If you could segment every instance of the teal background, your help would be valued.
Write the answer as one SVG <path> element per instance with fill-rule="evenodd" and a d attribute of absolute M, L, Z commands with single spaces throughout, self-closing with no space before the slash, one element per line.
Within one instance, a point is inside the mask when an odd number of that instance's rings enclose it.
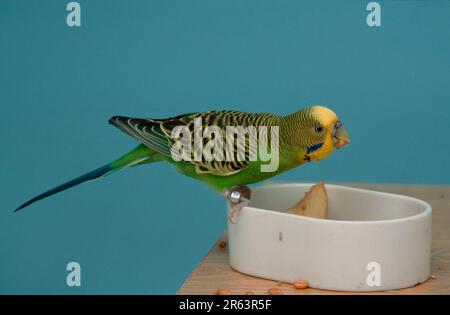
<path fill-rule="evenodd" d="M 112 160 L 134 146 L 137 142 L 106 123 L 109 117 L 116 114 L 143 117 L 164 117 L 186 112 L 225 108 L 286 114 L 311 104 L 325 104 L 337 112 L 351 134 L 353 143 L 320 163 L 313 163 L 279 176 L 275 180 L 308 181 L 379 182 L 449 184 L 450 52 L 450 1 L 382 1 L 382 27 L 370 29 L 366 23 L 368 1 L 274 1 L 255 0 L 121 1 L 81 1 L 82 27 L 73 29 L 66 25 L 66 1 L 0 1 L 0 106 L 1 112 L 0 197 L 0 293 L 174 293 L 226 227 L 225 202 L 202 184 L 178 175 L 169 165 L 153 164 L 117 173 L 103 180 L 83 185 L 35 204 L 20 213 L 11 213 L 25 199 Z M 66 287 L 66 263 L 78 261 L 82 269 L 82 287 Z"/>

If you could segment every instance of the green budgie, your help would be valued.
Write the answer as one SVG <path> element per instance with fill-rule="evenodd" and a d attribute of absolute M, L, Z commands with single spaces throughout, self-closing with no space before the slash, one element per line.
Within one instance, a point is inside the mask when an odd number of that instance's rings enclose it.
<path fill-rule="evenodd" d="M 14 211 L 17 211 L 37 201 L 84 182 L 102 177 L 124 168 L 155 162 L 167 162 L 174 165 L 178 171 L 182 174 L 204 182 L 218 192 L 223 193 L 234 187 L 259 182 L 310 161 L 319 161 L 330 154 L 334 148 L 340 148 L 350 142 L 349 135 L 334 112 L 324 106 L 312 106 L 286 116 L 279 116 L 269 113 L 245 113 L 237 111 L 223 110 L 186 114 L 166 119 L 144 119 L 115 116 L 108 121 L 140 142 L 136 148 L 114 161 L 106 165 L 45 192 L 24 203 Z M 204 145 L 205 140 L 217 140 L 220 131 L 227 132 L 227 127 L 239 127 L 246 128 L 255 127 L 256 135 L 262 138 L 263 130 L 259 127 L 267 127 L 266 138 L 277 146 L 269 149 L 268 142 L 257 143 L 267 151 L 278 149 L 278 160 L 275 170 L 263 171 L 263 167 L 269 163 L 261 155 L 255 154 L 256 150 L 255 142 L 251 143 L 249 134 L 239 145 L 237 139 L 224 150 L 232 150 L 231 155 L 224 159 L 225 153 L 221 155 L 223 159 L 215 159 L 208 155 L 198 157 L 195 153 L 196 132 L 205 130 L 209 127 L 213 127 L 215 132 L 210 132 L 209 137 L 202 137 L 199 144 Z M 209 152 L 220 152 L 218 146 Z M 201 125 L 196 130 L 196 122 L 200 121 Z M 184 132 L 175 133 L 177 127 Z M 239 148 L 245 152 L 238 156 Z M 194 151 L 182 150 L 184 148 L 190 149 L 194 147 Z"/>

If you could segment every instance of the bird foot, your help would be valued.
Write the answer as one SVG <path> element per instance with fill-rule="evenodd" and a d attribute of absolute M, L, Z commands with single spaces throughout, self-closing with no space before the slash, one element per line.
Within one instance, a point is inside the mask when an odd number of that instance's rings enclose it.
<path fill-rule="evenodd" d="M 230 210 L 228 214 L 228 219 L 230 223 L 235 224 L 237 220 L 235 220 L 237 215 L 243 207 L 248 205 L 250 201 L 251 193 L 251 189 L 246 186 L 236 186 L 226 191 L 224 195 L 229 200 L 230 204 Z"/>
<path fill-rule="evenodd" d="M 242 202 L 235 205 L 232 205 L 232 206 L 228 214 L 228 221 L 233 224 L 235 224 L 236 223 L 237 215 L 244 206 L 246 206 L 245 202 Z"/>

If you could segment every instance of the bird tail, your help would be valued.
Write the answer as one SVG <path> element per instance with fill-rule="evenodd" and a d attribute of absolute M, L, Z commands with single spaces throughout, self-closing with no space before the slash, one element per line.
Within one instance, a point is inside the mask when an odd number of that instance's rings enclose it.
<path fill-rule="evenodd" d="M 114 171 L 110 164 L 108 164 L 87 173 L 67 182 L 51 189 L 43 193 L 38 195 L 22 204 L 18 208 L 13 211 L 16 212 L 28 206 L 37 201 L 45 198 L 50 196 L 87 181 L 93 180 L 106 175 Z"/>
<path fill-rule="evenodd" d="M 91 181 L 111 174 L 116 171 L 127 167 L 131 167 L 140 164 L 149 163 L 158 160 L 158 157 L 148 148 L 143 145 L 139 145 L 138 147 L 120 158 L 110 163 L 96 169 L 58 186 L 51 189 L 27 201 L 14 210 L 14 213 L 28 206 L 37 201 L 48 197 L 85 182 Z"/>

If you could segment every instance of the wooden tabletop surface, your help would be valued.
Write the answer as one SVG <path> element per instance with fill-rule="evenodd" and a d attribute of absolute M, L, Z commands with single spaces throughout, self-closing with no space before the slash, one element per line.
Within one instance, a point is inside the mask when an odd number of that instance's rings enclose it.
<path fill-rule="evenodd" d="M 228 262 L 229 258 L 227 248 L 223 248 L 219 245 L 222 241 L 226 241 L 226 231 L 224 234 L 192 273 L 179 290 L 177 294 L 209 295 L 214 294 L 219 289 L 229 290 L 233 294 L 245 294 L 248 290 L 255 294 L 268 294 L 269 288 L 277 288 L 284 294 L 450 294 L 450 186 L 412 185 L 396 185 L 350 184 L 346 186 L 374 189 L 375 190 L 396 193 L 412 196 L 429 202 L 433 208 L 432 217 L 432 242 L 431 277 L 425 282 L 410 288 L 395 290 L 366 293 L 352 292 L 342 292 L 314 289 L 294 289 L 292 285 L 254 277 L 237 272 L 230 267 Z"/>

